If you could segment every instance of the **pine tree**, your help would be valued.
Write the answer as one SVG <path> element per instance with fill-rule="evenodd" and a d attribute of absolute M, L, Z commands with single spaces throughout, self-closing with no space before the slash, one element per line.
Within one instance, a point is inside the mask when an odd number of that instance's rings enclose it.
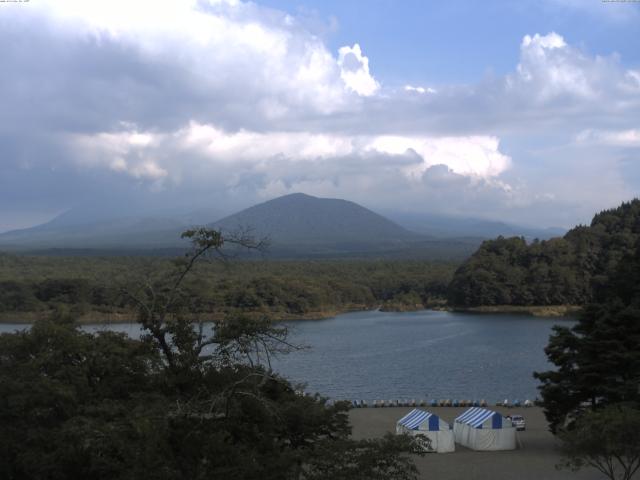
<path fill-rule="evenodd" d="M 625 404 L 640 406 L 640 241 L 634 253 L 623 258 L 608 285 L 597 292 L 597 302 L 586 306 L 577 324 L 571 328 L 557 326 L 545 351 L 550 361 L 557 366 L 557 370 L 533 374 L 543 383 L 540 388 L 547 418 L 553 431 L 579 417 L 583 411 L 610 404 Z"/>

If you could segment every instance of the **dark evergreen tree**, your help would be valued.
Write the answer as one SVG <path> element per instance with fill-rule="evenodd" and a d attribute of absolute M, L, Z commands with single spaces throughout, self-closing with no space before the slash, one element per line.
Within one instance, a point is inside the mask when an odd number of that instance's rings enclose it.
<path fill-rule="evenodd" d="M 598 289 L 596 302 L 586 306 L 577 323 L 572 328 L 556 327 L 545 351 L 550 360 L 558 369 L 534 374 L 543 384 L 540 388 L 547 417 L 554 432 L 581 415 L 583 411 L 610 404 L 627 404 L 640 407 L 640 240 L 633 253 L 622 258 L 616 272 L 610 279 L 609 286 Z"/>

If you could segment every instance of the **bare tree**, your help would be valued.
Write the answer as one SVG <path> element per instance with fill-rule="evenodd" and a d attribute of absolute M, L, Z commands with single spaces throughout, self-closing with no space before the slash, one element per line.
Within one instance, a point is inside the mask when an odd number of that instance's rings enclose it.
<path fill-rule="evenodd" d="M 215 335 L 205 331 L 204 324 L 207 319 L 188 308 L 189 292 L 184 289 L 185 280 L 194 270 L 199 261 L 215 260 L 225 264 L 233 256 L 226 251 L 225 246 L 243 250 L 264 251 L 268 244 L 267 238 L 257 239 L 247 229 L 224 235 L 218 230 L 201 227 L 183 232 L 181 236 L 191 241 L 191 249 L 182 257 L 175 260 L 171 271 L 160 279 L 147 277 L 134 288 L 124 288 L 122 293 L 138 307 L 138 319 L 143 329 L 147 332 L 146 337 L 158 346 L 169 368 L 178 369 L 196 365 L 202 361 L 206 361 L 207 357 L 202 355 L 206 347 L 221 341 Z M 253 338 L 254 346 L 261 346 L 263 350 L 269 347 L 268 341 L 286 337 L 286 332 L 279 330 L 271 331 L 267 327 L 268 322 L 262 321 L 263 332 L 259 337 Z M 219 332 L 228 332 L 220 322 L 213 322 Z M 237 338 L 243 344 L 247 341 L 242 335 Z M 230 340 L 227 334 L 226 343 Z"/>

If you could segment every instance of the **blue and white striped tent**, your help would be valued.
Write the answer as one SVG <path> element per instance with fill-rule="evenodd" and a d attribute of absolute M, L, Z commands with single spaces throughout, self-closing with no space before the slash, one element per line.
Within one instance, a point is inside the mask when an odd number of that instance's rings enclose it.
<path fill-rule="evenodd" d="M 430 441 L 421 443 L 426 451 L 434 451 L 440 453 L 451 452 L 455 450 L 453 432 L 450 425 L 433 413 L 419 409 L 413 409 L 399 420 L 396 425 L 396 434 L 407 434 L 416 437 L 426 437 Z"/>
<path fill-rule="evenodd" d="M 454 422 L 454 433 L 455 441 L 460 444 L 474 450 L 510 450 L 515 449 L 516 445 L 515 428 L 512 426 L 511 421 L 503 417 L 500 413 L 479 407 L 475 407 L 467 410 L 461 415 L 456 418 Z"/>
<path fill-rule="evenodd" d="M 484 423 L 490 420 L 491 422 L 491 428 L 501 428 L 503 419 L 502 415 L 497 412 L 478 407 L 474 407 L 466 411 L 461 415 L 455 419 L 455 422 L 465 423 L 475 428 L 482 428 Z"/>

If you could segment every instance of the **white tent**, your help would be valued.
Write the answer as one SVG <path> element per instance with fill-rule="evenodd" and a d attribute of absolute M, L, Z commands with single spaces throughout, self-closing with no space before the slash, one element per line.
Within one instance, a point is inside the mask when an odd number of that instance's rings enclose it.
<path fill-rule="evenodd" d="M 512 450 L 516 448 L 516 430 L 509 419 L 504 418 L 500 413 L 482 408 L 475 407 L 469 409 L 455 419 L 453 428 L 455 440 L 458 443 L 473 450 Z"/>
<path fill-rule="evenodd" d="M 449 424 L 430 412 L 418 409 L 414 409 L 399 420 L 396 425 L 396 434 L 407 434 L 415 437 L 421 447 L 426 451 L 431 451 L 440 453 L 453 452 L 455 449 L 453 432 Z M 426 438 L 430 441 L 420 442 L 420 438 Z"/>

